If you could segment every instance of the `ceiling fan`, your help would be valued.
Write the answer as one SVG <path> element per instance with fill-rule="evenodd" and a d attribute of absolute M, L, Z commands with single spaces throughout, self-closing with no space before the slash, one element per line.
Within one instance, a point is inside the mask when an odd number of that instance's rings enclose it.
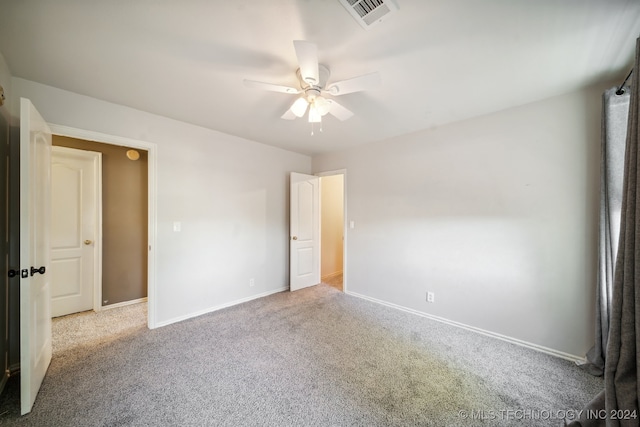
<path fill-rule="evenodd" d="M 245 79 L 244 84 L 248 87 L 290 94 L 302 94 L 280 118 L 288 120 L 303 117 L 308 110 L 308 122 L 313 123 L 320 123 L 323 116 L 330 114 L 343 121 L 353 116 L 352 112 L 332 99 L 326 98 L 322 95 L 338 96 L 374 88 L 380 84 L 380 74 L 376 72 L 328 84 L 330 76 L 330 71 L 328 67 L 318 63 L 317 45 L 308 41 L 295 40 L 293 43 L 299 66 L 296 74 L 300 83 L 300 89 Z"/>

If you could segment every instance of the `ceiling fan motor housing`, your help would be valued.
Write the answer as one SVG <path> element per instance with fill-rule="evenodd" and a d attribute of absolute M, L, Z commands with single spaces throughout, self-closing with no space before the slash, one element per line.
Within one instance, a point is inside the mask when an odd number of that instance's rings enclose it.
<path fill-rule="evenodd" d="M 305 91 L 305 95 L 308 101 L 312 101 L 321 95 L 321 93 L 319 89 L 315 87 L 308 87 Z"/>
<path fill-rule="evenodd" d="M 302 89 L 306 92 L 310 89 L 317 89 L 318 93 L 325 88 L 326 84 L 329 79 L 330 75 L 330 71 L 328 67 L 321 64 L 318 64 L 318 70 L 319 82 L 315 85 L 308 83 L 301 74 L 300 68 L 296 70 L 296 74 L 299 80 L 301 89 Z"/>

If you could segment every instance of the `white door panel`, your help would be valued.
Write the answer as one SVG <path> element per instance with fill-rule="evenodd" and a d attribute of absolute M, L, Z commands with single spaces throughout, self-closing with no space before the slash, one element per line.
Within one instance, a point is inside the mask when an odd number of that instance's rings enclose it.
<path fill-rule="evenodd" d="M 50 179 L 51 133 L 46 123 L 28 99 L 22 98 L 20 106 L 20 267 L 23 273 L 20 282 L 20 349 L 21 411 L 23 415 L 31 411 L 41 384 L 50 363 L 52 354 L 50 300 L 51 296 L 50 277 Z"/>
<path fill-rule="evenodd" d="M 292 291 L 320 283 L 320 244 L 319 227 L 320 189 L 319 177 L 296 173 L 291 173 L 290 182 L 290 195 L 290 290 Z"/>
<path fill-rule="evenodd" d="M 100 257 L 100 221 L 101 153 L 62 147 L 52 147 L 52 227 L 51 248 L 52 280 L 52 316 L 55 317 L 88 310 L 96 308 L 96 290 L 101 283 L 98 276 Z"/>

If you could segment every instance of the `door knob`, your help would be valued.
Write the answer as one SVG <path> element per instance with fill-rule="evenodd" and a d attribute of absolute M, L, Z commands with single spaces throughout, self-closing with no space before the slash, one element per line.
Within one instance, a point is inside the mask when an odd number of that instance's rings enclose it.
<path fill-rule="evenodd" d="M 85 245 L 89 245 L 93 242 L 90 240 L 85 240 L 84 243 Z"/>
<path fill-rule="evenodd" d="M 38 273 L 42 275 L 44 275 L 47 267 L 43 266 L 36 268 L 32 266 L 30 269 L 30 275 L 32 276 Z"/>
<path fill-rule="evenodd" d="M 297 236 L 293 236 L 292 239 L 293 240 L 297 240 Z"/>

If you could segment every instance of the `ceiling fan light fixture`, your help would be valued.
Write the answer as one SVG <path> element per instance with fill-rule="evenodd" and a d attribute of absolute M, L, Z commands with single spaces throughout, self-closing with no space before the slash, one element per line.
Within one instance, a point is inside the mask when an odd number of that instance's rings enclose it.
<path fill-rule="evenodd" d="M 320 113 L 314 104 L 312 104 L 309 109 L 308 119 L 309 123 L 320 123 L 321 121 L 321 115 Z"/>
<path fill-rule="evenodd" d="M 320 116 L 324 116 L 329 113 L 331 105 L 330 104 L 327 100 L 327 99 L 321 96 L 317 96 L 313 103 L 313 104 L 315 108 Z"/>
<path fill-rule="evenodd" d="M 302 98 L 297 99 L 294 103 L 290 108 L 294 115 L 299 118 L 304 116 L 305 113 L 307 109 L 308 103 L 307 99 L 300 97 Z"/>

